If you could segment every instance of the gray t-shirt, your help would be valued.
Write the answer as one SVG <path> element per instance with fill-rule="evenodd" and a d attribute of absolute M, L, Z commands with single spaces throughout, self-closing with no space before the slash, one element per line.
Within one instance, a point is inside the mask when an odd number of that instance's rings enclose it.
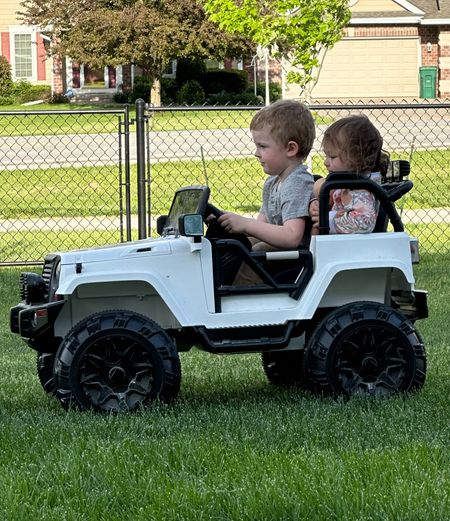
<path fill-rule="evenodd" d="M 270 224 L 282 225 L 287 221 L 291 219 L 307 217 L 309 214 L 309 203 L 313 187 L 314 181 L 312 174 L 308 172 L 306 165 L 301 164 L 297 167 L 279 184 L 278 176 L 269 176 L 264 185 L 263 192 L 263 200 L 261 212 Z"/>

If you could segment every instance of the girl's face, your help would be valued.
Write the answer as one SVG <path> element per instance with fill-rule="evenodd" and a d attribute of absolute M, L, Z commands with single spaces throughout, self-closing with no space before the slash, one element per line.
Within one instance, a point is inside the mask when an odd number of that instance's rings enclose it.
<path fill-rule="evenodd" d="M 340 172 L 349 170 L 348 165 L 346 165 L 339 155 L 337 150 L 333 146 L 329 145 L 325 145 L 324 148 L 325 159 L 324 160 L 324 164 L 329 172 Z"/>

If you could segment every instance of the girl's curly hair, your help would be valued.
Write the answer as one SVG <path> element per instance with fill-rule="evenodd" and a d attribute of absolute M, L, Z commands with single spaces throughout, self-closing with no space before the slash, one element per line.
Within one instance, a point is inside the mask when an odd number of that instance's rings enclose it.
<path fill-rule="evenodd" d="M 370 172 L 379 172 L 383 175 L 386 173 L 389 162 L 389 156 L 386 152 L 382 150 L 383 142 L 383 138 L 378 130 L 365 115 L 353 115 L 338 120 L 328 127 L 325 132 L 322 143 L 322 147 L 329 145 L 333 147 L 338 153 L 342 161 L 348 165 L 348 169 L 357 173 Z"/>

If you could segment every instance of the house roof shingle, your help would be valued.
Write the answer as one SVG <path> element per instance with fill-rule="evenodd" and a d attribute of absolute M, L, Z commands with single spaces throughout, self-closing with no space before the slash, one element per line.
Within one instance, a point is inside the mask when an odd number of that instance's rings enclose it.
<path fill-rule="evenodd" d="M 450 2 L 447 0 L 409 0 L 409 2 L 419 9 L 420 9 L 425 13 L 424 18 L 425 20 L 430 19 L 450 19 Z"/>
<path fill-rule="evenodd" d="M 425 14 L 419 14 L 406 9 L 402 11 L 384 11 L 358 12 L 353 14 L 353 19 L 398 19 L 398 20 L 415 17 L 423 21 L 422 23 L 432 22 L 433 21 L 437 23 L 441 20 L 445 23 L 450 20 L 450 0 L 409 0 L 409 3 L 424 13 Z"/>

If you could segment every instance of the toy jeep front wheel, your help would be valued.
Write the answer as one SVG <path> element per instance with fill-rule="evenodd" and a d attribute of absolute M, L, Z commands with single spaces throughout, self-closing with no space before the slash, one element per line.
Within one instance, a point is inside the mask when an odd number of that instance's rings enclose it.
<path fill-rule="evenodd" d="M 407 392 L 420 389 L 424 385 L 426 368 L 426 357 L 424 345 L 413 324 L 399 312 L 385 305 L 372 302 L 359 302 L 346 305 L 333 311 L 320 322 L 311 337 L 305 352 L 305 372 L 317 391 L 324 394 L 345 395 L 349 396 L 361 394 L 366 395 L 386 396 L 401 392 Z"/>
<path fill-rule="evenodd" d="M 83 410 L 87 409 L 112 412 L 131 411 L 157 400 L 168 403 L 176 397 L 180 389 L 181 371 L 179 357 L 172 340 L 155 322 L 141 315 L 126 311 L 107 311 L 95 314 L 83 320 L 71 330 L 62 342 L 56 357 L 54 370 L 56 394 L 65 408 L 73 405 Z"/>

